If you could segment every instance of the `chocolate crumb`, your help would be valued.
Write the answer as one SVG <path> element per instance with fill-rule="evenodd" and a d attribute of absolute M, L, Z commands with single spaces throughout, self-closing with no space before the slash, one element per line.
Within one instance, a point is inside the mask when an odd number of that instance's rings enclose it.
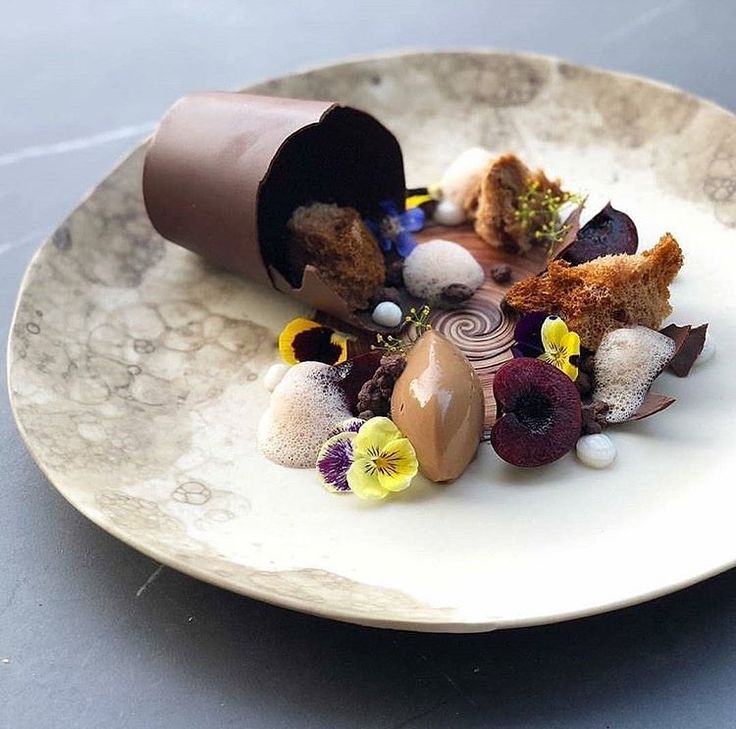
<path fill-rule="evenodd" d="M 444 302 L 451 305 L 457 305 L 469 299 L 474 294 L 474 290 L 463 284 L 451 284 L 442 289 L 441 293 L 441 297 Z"/>
<path fill-rule="evenodd" d="M 399 287 L 403 285 L 403 260 L 399 259 L 387 263 L 386 268 L 386 273 L 385 282 L 387 287 Z"/>
<path fill-rule="evenodd" d="M 510 282 L 512 270 L 510 265 L 502 263 L 494 266 L 490 272 L 491 278 L 498 283 L 505 283 Z"/>
<path fill-rule="evenodd" d="M 589 354 L 581 357 L 578 366 L 579 371 L 591 376 L 593 375 L 594 371 L 595 358 L 593 354 Z"/>
<path fill-rule="evenodd" d="M 370 417 L 381 416 L 386 416 L 390 414 L 390 406 L 394 385 L 405 368 L 406 360 L 402 354 L 389 354 L 382 356 L 381 363 L 370 380 L 366 381 L 361 388 L 358 396 L 357 405 L 358 417 L 369 419 L 364 417 L 366 413 L 371 413 Z"/>
<path fill-rule="evenodd" d="M 575 384 L 581 396 L 585 396 L 591 393 L 592 389 L 592 380 L 589 374 L 579 369 L 578 375 L 575 381 Z"/>
<path fill-rule="evenodd" d="M 582 406 L 582 434 L 599 434 L 606 428 L 608 424 L 606 419 L 609 408 L 608 404 L 599 400 L 594 400 L 590 402 L 584 402 Z"/>
<path fill-rule="evenodd" d="M 371 311 L 380 303 L 387 301 L 397 304 L 401 307 L 402 303 L 400 295 L 397 289 L 393 287 L 386 286 L 380 288 L 375 291 L 369 300 L 369 308 Z"/>

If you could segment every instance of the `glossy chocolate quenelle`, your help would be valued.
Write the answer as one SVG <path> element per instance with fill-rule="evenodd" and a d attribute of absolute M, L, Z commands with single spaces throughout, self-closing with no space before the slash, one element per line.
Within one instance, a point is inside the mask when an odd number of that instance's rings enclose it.
<path fill-rule="evenodd" d="M 484 414 L 484 396 L 480 381 L 471 364 L 457 347 L 441 335 L 430 330 L 422 336 L 408 354 L 406 368 L 396 383 L 392 394 L 391 411 L 393 420 L 414 446 L 422 474 L 434 481 L 446 481 L 459 477 L 475 455 L 482 433 Z"/>

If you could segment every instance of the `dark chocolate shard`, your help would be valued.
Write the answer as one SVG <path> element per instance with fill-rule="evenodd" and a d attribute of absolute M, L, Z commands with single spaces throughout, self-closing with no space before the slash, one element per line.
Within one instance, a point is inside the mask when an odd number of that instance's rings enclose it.
<path fill-rule="evenodd" d="M 584 205 L 581 204 L 576 206 L 564 221 L 563 226 L 565 232 L 561 241 L 550 253 L 550 260 L 560 257 L 575 243 L 580 231 L 580 219 Z"/>
<path fill-rule="evenodd" d="M 695 327 L 690 325 L 680 326 L 671 324 L 660 331 L 675 341 L 676 348 L 673 356 L 668 365 L 669 370 L 679 377 L 686 377 L 703 349 L 706 338 L 708 323 Z"/>
<path fill-rule="evenodd" d="M 638 247 L 638 235 L 636 227 L 632 219 L 625 212 L 614 209 L 609 202 L 605 207 L 581 228 L 574 239 L 567 245 L 561 247 L 554 257 L 563 259 L 574 265 L 578 265 L 606 255 L 627 254 L 635 254 Z"/>
<path fill-rule="evenodd" d="M 674 358 L 683 346 L 689 335 L 692 328 L 692 325 L 685 325 L 669 324 L 669 325 L 661 329 L 660 333 L 672 339 L 675 343 L 675 349 L 672 357 Z"/>
<path fill-rule="evenodd" d="M 663 394 L 650 390 L 647 394 L 642 404 L 635 413 L 624 422 L 634 421 L 643 419 L 655 414 L 665 409 L 674 403 L 675 399 Z"/>

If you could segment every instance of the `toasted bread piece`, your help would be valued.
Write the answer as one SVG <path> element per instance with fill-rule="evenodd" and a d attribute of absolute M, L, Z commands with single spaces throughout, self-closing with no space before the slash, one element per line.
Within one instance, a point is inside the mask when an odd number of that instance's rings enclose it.
<path fill-rule="evenodd" d="M 595 351 L 606 332 L 634 323 L 657 330 L 672 310 L 669 301 L 669 287 L 683 264 L 683 255 L 677 241 L 667 232 L 652 249 L 639 254 L 608 255 L 574 267 L 562 260 L 552 261 L 545 273 L 516 283 L 506 295 L 506 303 L 518 312 L 541 311 L 562 316 L 569 328 L 580 335 L 583 346 Z"/>
<path fill-rule="evenodd" d="M 535 241 L 535 232 L 548 222 L 548 215 L 544 213 L 539 214 L 525 227 L 516 218 L 519 196 L 535 181 L 541 190 L 548 190 L 557 196 L 562 193 L 559 181 L 550 181 L 541 169 L 533 172 L 513 154 L 505 154 L 491 163 L 484 174 L 479 185 L 466 196 L 464 203 L 466 214 L 473 219 L 476 233 L 485 241 L 491 245 L 524 252 L 530 249 Z"/>
<path fill-rule="evenodd" d="M 355 310 L 367 308 L 369 298 L 379 287 L 383 286 L 386 274 L 384 258 L 375 239 L 355 209 L 332 204 L 315 203 L 295 209 L 288 223 L 291 235 L 287 246 L 293 284 L 299 285 L 305 264 L 314 265 L 326 283 Z"/>

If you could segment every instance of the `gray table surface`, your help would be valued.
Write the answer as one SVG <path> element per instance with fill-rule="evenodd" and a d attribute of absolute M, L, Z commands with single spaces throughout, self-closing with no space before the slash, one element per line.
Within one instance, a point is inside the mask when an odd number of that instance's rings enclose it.
<path fill-rule="evenodd" d="M 451 636 L 385 632 L 340 624 L 285 611 L 216 589 L 158 565 L 102 532 L 71 508 L 45 480 L 24 449 L 4 396 L 0 408 L 0 727 L 11 729 L 237 727 L 736 727 L 736 572 L 732 571 L 677 594 L 638 607 L 567 624 L 473 636 Z M 124 153 L 142 138 L 171 101 L 190 90 L 232 87 L 345 56 L 406 48 L 499 48 L 555 54 L 573 61 L 650 75 L 736 109 L 733 56 L 736 10 L 733 0 L 643 2 L 466 0 L 322 1 L 149 0 L 0 1 L 0 319 L 5 337 L 21 275 L 35 248 Z"/>

